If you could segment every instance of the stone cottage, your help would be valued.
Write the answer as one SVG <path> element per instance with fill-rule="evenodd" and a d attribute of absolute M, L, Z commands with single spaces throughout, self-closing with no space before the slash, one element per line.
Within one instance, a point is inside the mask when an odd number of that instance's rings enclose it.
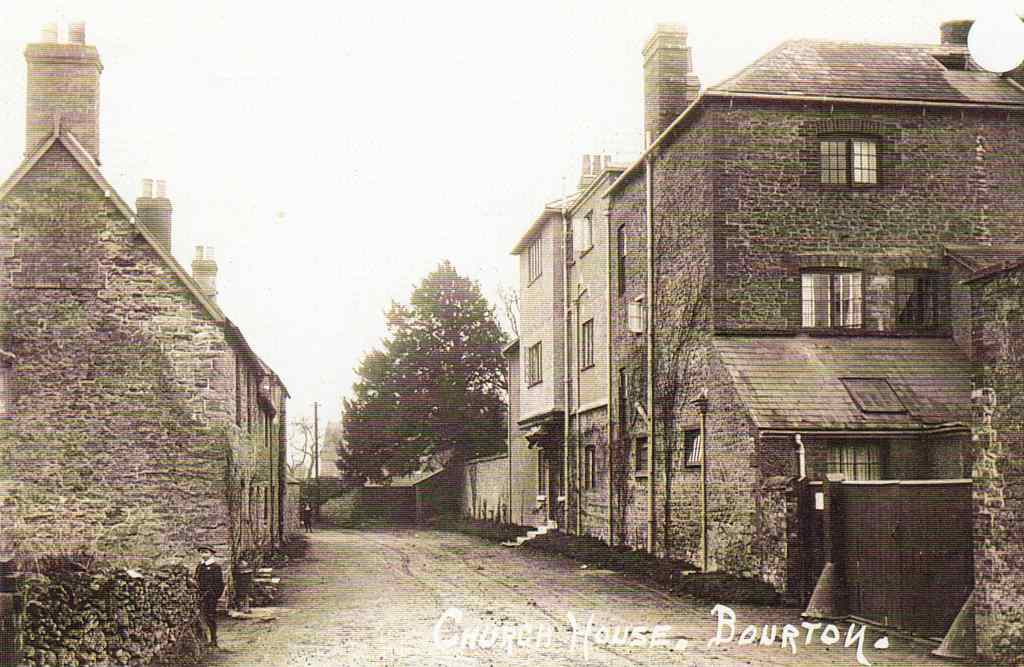
<path fill-rule="evenodd" d="M 102 175 L 99 109 L 102 64 L 96 48 L 85 42 L 85 24 L 71 24 L 68 43 L 58 43 L 54 27 L 25 49 L 28 71 L 25 156 L 21 164 L 0 188 L 0 287 L 2 294 L 3 414 L 0 460 L 5 479 L 3 547 L 22 557 L 84 552 L 125 561 L 186 554 L 197 543 L 213 543 L 231 555 L 280 539 L 285 516 L 285 431 L 287 390 L 278 376 L 260 359 L 216 303 L 216 262 L 211 248 L 198 247 L 190 276 L 171 254 L 172 206 L 163 183 L 146 182 L 133 210 Z"/>

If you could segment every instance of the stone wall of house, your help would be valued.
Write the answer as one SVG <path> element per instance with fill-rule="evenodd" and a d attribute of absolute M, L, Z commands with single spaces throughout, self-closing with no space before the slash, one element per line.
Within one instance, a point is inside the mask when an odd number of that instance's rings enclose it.
<path fill-rule="evenodd" d="M 975 444 L 973 465 L 975 529 L 975 602 L 978 650 L 982 656 L 995 659 L 1021 655 L 1024 651 L 1024 541 L 1024 440 L 1024 282 L 1024 274 L 1019 269 L 974 285 L 976 339 L 985 343 L 979 353 L 984 368 L 980 386 L 994 388 L 997 400 L 990 429 L 980 428 Z"/>
<path fill-rule="evenodd" d="M 236 425 L 235 354 L 223 328 L 213 320 L 147 242 L 58 141 L 0 205 L 0 258 L 4 269 L 0 283 L 5 348 L 17 356 L 11 371 L 10 418 L 3 422 L 0 448 L 4 473 L 13 479 L 5 510 L 14 522 L 5 533 L 11 547 L 28 556 L 51 550 L 83 551 L 131 561 L 185 553 L 199 541 L 228 546 L 230 517 L 224 494 L 229 450 L 239 475 L 258 463 L 258 453 Z"/>
<path fill-rule="evenodd" d="M 715 206 L 715 320 L 720 327 L 796 328 L 800 325 L 800 269 L 818 266 L 863 269 L 864 329 L 891 331 L 895 328 L 894 271 L 916 268 L 949 270 L 942 253 L 944 244 L 1018 243 L 1024 240 L 1024 226 L 1019 225 L 1019 211 L 1024 209 L 1024 191 L 1018 183 L 1024 144 L 1020 112 L 902 107 L 874 107 L 758 101 L 712 101 L 700 124 L 715 128 L 717 140 L 712 148 L 717 171 Z M 881 138 L 879 186 L 859 189 L 821 185 L 819 176 L 818 139 L 825 132 L 867 133 Z M 695 130 L 686 130 L 686 143 Z"/>
<path fill-rule="evenodd" d="M 579 514 L 579 527 L 575 533 L 609 540 L 609 464 L 607 406 L 583 412 L 577 416 L 573 415 L 569 422 L 570 432 L 570 477 L 573 481 L 573 491 L 580 483 L 581 510 Z M 577 496 L 572 492 L 567 500 L 570 516 L 570 525 L 576 526 Z M 594 475 L 589 488 L 585 484 L 588 447 L 592 451 Z M 579 467 L 576 471 L 575 444 L 578 437 L 581 444 L 579 451 Z"/>

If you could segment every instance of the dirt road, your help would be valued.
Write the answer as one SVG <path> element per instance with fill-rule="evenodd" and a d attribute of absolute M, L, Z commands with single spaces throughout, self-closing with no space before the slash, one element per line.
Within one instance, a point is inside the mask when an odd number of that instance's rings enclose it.
<path fill-rule="evenodd" d="M 796 610 L 735 606 L 732 640 L 709 644 L 716 636 L 729 637 L 729 611 L 712 612 L 715 603 L 669 597 L 606 571 L 582 568 L 574 562 L 524 548 L 511 549 L 454 533 L 411 530 L 382 529 L 363 531 L 321 531 L 313 534 L 309 558 L 283 571 L 286 600 L 275 621 L 226 621 L 221 634 L 223 650 L 210 658 L 215 667 L 336 667 L 342 665 L 713 665 L 717 667 L 744 665 L 858 665 L 856 631 L 853 644 L 847 648 L 848 628 L 842 623 L 833 636 L 831 629 L 802 627 Z M 882 635 L 868 627 L 861 642 L 863 659 L 873 665 L 948 665 L 927 655 L 931 647 L 888 636 L 888 648 L 875 648 Z M 746 626 L 753 625 L 758 633 L 752 644 L 738 645 Z M 761 645 L 762 635 L 774 625 L 777 634 L 772 645 Z M 783 634 L 800 633 L 783 643 Z"/>

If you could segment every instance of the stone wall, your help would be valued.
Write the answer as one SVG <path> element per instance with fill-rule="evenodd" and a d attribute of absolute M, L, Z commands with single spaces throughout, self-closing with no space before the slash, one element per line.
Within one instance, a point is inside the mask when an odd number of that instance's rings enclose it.
<path fill-rule="evenodd" d="M 1024 192 L 1018 183 L 1024 144 L 1020 113 L 978 110 L 877 107 L 734 100 L 708 100 L 709 109 L 698 125 L 715 129 L 715 318 L 719 327 L 795 328 L 800 326 L 800 269 L 815 266 L 862 268 L 863 272 L 865 329 L 894 331 L 893 274 L 898 269 L 925 268 L 949 270 L 942 257 L 944 244 L 1020 243 L 1024 238 L 1018 212 L 1024 208 Z M 880 185 L 861 189 L 821 185 L 818 172 L 818 139 L 825 132 L 861 132 L 880 138 Z M 686 130 L 686 143 L 696 129 Z M 673 144 L 665 153 L 679 152 Z"/>
<path fill-rule="evenodd" d="M 1024 501 L 1024 275 L 1019 269 L 974 285 L 976 339 L 984 342 L 980 357 L 984 366 L 980 386 L 994 388 L 997 402 L 992 417 L 991 429 L 980 428 L 975 442 L 973 467 L 975 527 L 975 603 L 978 647 L 980 655 L 995 659 L 1024 654 Z"/>
<path fill-rule="evenodd" d="M 78 571 L 62 571 L 45 574 L 27 574 L 19 579 L 19 590 L 25 602 L 23 622 L 24 665 L 44 667 L 63 665 L 144 665 L 158 658 L 168 659 L 176 663 L 182 650 L 195 655 L 203 652 L 198 634 L 198 593 L 190 571 L 179 566 L 141 572 L 124 570 Z"/>

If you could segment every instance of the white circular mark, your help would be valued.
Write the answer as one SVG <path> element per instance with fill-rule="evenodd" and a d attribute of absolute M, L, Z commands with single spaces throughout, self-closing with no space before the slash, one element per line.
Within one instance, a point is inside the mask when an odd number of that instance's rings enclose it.
<path fill-rule="evenodd" d="M 1024 61 L 1024 21 L 1008 8 L 991 11 L 978 17 L 971 27 L 968 37 L 968 46 L 971 56 L 978 65 L 989 71 L 1001 73 L 1014 69 Z"/>

